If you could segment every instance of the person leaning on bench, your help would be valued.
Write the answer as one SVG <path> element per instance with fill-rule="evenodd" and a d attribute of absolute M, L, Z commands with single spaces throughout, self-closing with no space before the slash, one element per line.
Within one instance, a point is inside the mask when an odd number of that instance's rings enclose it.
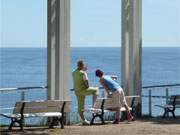
<path fill-rule="evenodd" d="M 120 109 L 123 105 L 126 109 L 127 115 L 127 119 L 129 123 L 133 118 L 132 114 L 130 112 L 128 105 L 127 105 L 123 89 L 121 87 L 115 80 L 117 79 L 117 77 L 104 75 L 103 71 L 99 69 L 97 69 L 95 73 L 96 76 L 100 78 L 99 83 L 103 86 L 106 91 L 108 95 L 108 97 L 112 97 L 113 101 L 113 103 L 116 103 L 116 108 L 114 108 L 116 112 L 115 116 L 115 120 L 114 120 L 113 124 L 118 124 L 120 119 L 119 117 L 120 113 Z"/>
<path fill-rule="evenodd" d="M 77 99 L 78 107 L 78 111 L 81 118 L 82 124 L 84 125 L 88 125 L 91 123 L 85 119 L 84 116 L 84 109 L 85 97 L 88 95 L 93 95 L 93 106 L 97 98 L 98 92 L 99 91 L 98 87 L 89 87 L 88 77 L 87 76 L 86 69 L 87 71 L 87 66 L 86 66 L 84 61 L 82 60 L 78 60 L 77 63 L 77 68 L 74 72 L 73 70 L 73 78 L 75 93 Z"/>

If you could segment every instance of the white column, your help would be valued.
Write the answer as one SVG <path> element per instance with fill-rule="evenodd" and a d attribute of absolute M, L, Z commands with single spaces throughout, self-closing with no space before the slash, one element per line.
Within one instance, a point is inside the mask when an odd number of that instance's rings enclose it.
<path fill-rule="evenodd" d="M 70 99 L 70 90 L 69 83 L 70 85 L 70 80 L 69 78 L 71 73 L 70 68 L 70 0 L 48 0 L 48 81 L 48 95 L 47 93 L 48 99 L 71 100 Z"/>
<path fill-rule="evenodd" d="M 121 55 L 121 64 L 122 84 L 126 95 L 140 95 L 141 93 L 141 59 L 142 39 L 142 0 L 122 0 L 122 36 Z"/>

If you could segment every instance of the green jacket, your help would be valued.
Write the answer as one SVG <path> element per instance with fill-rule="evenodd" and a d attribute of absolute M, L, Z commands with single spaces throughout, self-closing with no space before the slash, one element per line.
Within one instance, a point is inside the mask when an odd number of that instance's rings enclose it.
<path fill-rule="evenodd" d="M 77 70 L 73 71 L 73 80 L 75 92 L 77 94 L 82 91 L 86 89 L 86 87 L 84 83 L 83 77 L 85 74 L 85 72 L 81 70 L 79 70 L 75 69 Z"/>

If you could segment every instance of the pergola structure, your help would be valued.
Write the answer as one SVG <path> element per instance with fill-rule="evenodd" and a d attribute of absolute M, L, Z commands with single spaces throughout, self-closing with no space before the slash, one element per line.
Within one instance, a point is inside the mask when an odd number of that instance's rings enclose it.
<path fill-rule="evenodd" d="M 70 0 L 48 0 L 48 99 L 52 99 L 69 100 L 70 98 L 70 73 L 72 72 L 70 69 Z M 121 66 L 122 68 L 121 75 L 122 84 L 126 95 L 141 95 L 141 58 L 142 30 L 142 0 L 121 0 L 122 2 L 121 7 L 122 5 L 122 30 L 121 34 L 122 39 L 121 50 Z"/>

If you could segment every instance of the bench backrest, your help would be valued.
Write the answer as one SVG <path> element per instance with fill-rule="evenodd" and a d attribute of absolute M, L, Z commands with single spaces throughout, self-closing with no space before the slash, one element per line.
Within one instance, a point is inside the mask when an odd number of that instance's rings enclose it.
<path fill-rule="evenodd" d="M 137 103 L 140 103 L 140 96 L 126 96 L 126 101 L 129 107 L 135 107 L 139 104 Z"/>
<path fill-rule="evenodd" d="M 98 98 L 95 103 L 94 108 L 97 109 L 101 109 L 99 108 L 103 107 L 104 103 L 102 103 L 106 100 L 103 98 Z"/>
<path fill-rule="evenodd" d="M 172 95 L 170 98 L 169 103 L 167 104 L 171 105 L 175 104 L 176 105 L 180 105 L 180 95 Z"/>
<path fill-rule="evenodd" d="M 129 107 L 133 107 L 137 106 L 137 105 L 140 101 L 140 96 L 126 96 L 126 101 Z M 117 107 L 117 104 L 113 102 L 113 99 L 111 98 L 107 98 L 105 101 L 104 105 L 104 109 L 108 109 Z"/>
<path fill-rule="evenodd" d="M 70 110 L 70 101 L 66 101 L 54 100 L 47 100 L 45 101 L 29 101 L 31 102 L 26 101 L 22 101 L 16 102 L 15 107 L 13 111 L 14 114 L 18 114 L 21 113 L 23 105 L 24 105 L 23 112 L 24 114 L 29 113 L 37 113 L 54 112 L 61 112 L 64 105 L 64 112 L 69 112 Z"/>

